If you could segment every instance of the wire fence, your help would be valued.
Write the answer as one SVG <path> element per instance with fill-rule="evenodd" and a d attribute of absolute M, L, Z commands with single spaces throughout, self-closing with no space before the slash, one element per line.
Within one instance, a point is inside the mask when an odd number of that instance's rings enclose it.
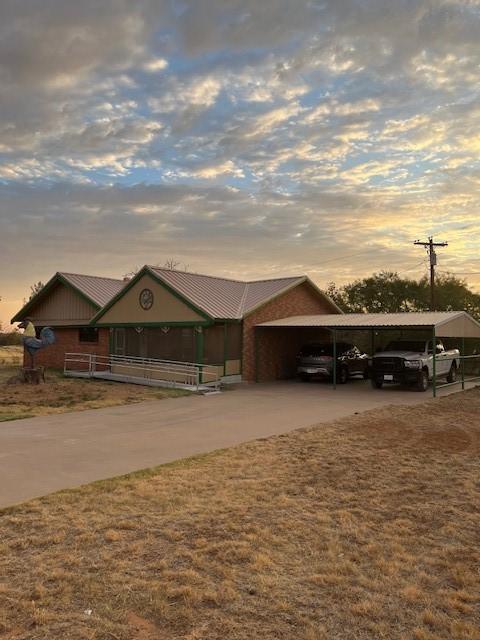
<path fill-rule="evenodd" d="M 480 380 L 480 354 L 464 355 L 454 355 L 446 354 L 435 357 L 435 368 L 433 376 L 433 390 L 435 395 L 436 390 L 456 386 L 460 386 L 465 390 L 466 385 Z"/>

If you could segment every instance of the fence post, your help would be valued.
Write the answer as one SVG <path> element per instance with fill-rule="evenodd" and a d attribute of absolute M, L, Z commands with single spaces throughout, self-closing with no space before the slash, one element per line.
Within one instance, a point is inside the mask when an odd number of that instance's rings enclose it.
<path fill-rule="evenodd" d="M 337 385 L 337 334 L 336 329 L 333 329 L 333 388 L 336 389 Z"/>

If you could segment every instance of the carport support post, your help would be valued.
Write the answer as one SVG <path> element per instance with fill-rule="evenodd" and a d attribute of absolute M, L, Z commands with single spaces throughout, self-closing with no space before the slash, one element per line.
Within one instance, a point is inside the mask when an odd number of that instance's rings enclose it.
<path fill-rule="evenodd" d="M 461 361 L 461 378 L 462 390 L 465 390 L 465 338 L 463 335 L 462 340 Z"/>
<path fill-rule="evenodd" d="M 335 328 L 332 332 L 333 336 L 333 388 L 336 389 L 337 383 L 337 333 Z"/>
<path fill-rule="evenodd" d="M 433 397 L 436 398 L 437 394 L 437 383 L 436 360 L 436 334 L 435 327 L 433 328 L 432 337 L 432 342 L 433 364 Z"/>
<path fill-rule="evenodd" d="M 204 339 L 203 328 L 204 327 L 200 326 L 195 327 L 196 339 L 196 362 L 198 365 L 202 365 L 204 360 Z M 203 381 L 203 368 L 204 367 L 200 366 L 199 377 L 199 382 L 202 383 Z"/>

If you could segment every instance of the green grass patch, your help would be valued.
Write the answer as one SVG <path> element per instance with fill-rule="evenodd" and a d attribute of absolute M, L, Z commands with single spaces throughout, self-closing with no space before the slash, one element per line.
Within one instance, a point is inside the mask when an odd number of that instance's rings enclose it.
<path fill-rule="evenodd" d="M 34 415 L 30 413 L 1 413 L 0 411 L 0 422 L 4 422 L 34 417 Z"/>

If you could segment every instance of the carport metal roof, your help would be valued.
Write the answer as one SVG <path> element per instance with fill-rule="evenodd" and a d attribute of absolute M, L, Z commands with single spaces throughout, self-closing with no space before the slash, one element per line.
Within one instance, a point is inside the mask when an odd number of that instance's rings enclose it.
<path fill-rule="evenodd" d="M 435 329 L 435 335 L 439 337 L 473 338 L 480 338 L 480 323 L 467 313 L 463 311 L 453 311 L 449 312 L 419 312 L 387 313 L 347 314 L 334 314 L 299 316 L 293 316 L 258 324 L 257 327 L 311 327 L 340 330 L 361 330 L 405 328 L 426 328 Z"/>

